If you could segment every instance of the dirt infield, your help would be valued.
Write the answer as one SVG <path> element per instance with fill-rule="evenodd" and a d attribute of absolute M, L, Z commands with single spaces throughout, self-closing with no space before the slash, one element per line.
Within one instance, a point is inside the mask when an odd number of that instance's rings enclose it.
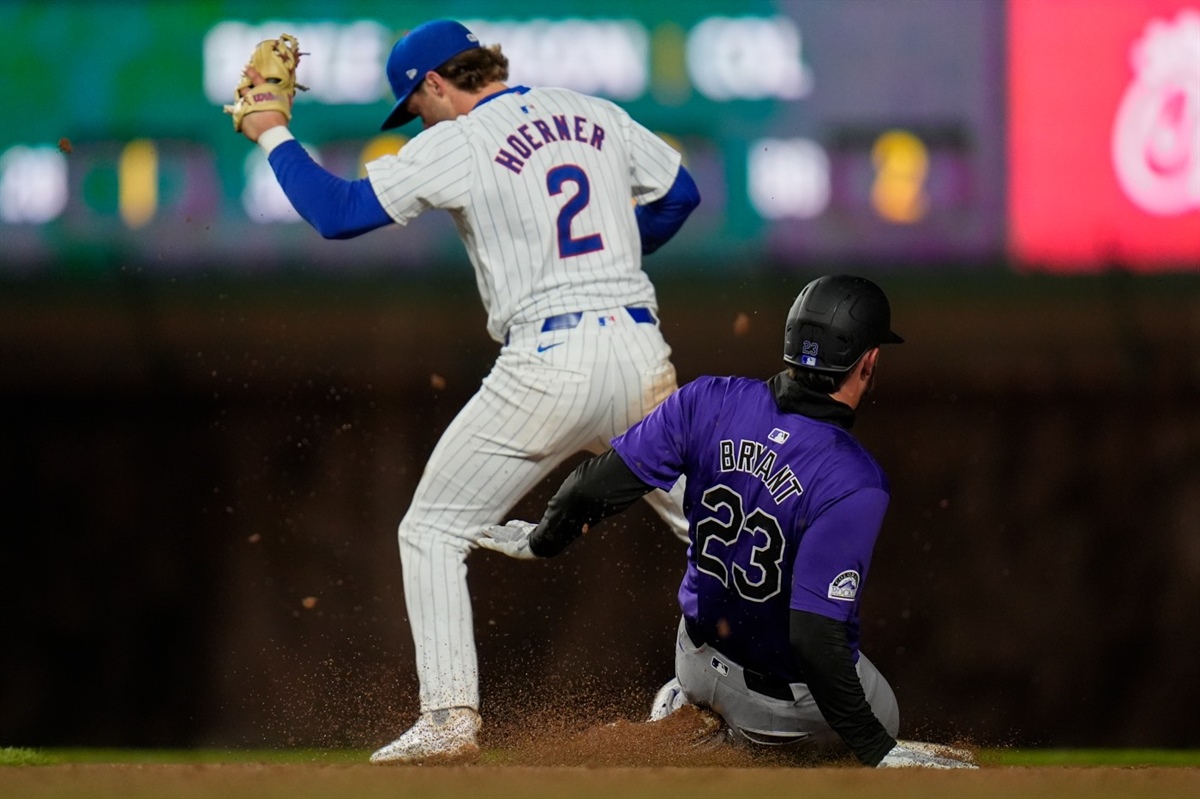
<path fill-rule="evenodd" d="M 684 708 L 661 722 L 647 723 L 620 721 L 579 727 L 559 715 L 488 728 L 481 762 L 472 765 L 384 767 L 366 765 L 368 751 L 228 753 L 228 761 L 202 762 L 115 763 L 122 753 L 112 753 L 112 760 L 0 768 L 0 796 L 33 799 L 68 797 L 83 799 L 317 799 L 394 797 L 430 799 L 509 797 L 516 799 L 634 799 L 764 797 L 780 796 L 900 799 L 921 797 L 982 799 L 1019 796 L 1023 799 L 1196 799 L 1200 794 L 1200 768 L 1016 767 L 1002 765 L 996 750 L 975 753 L 982 767 L 975 771 L 875 770 L 861 768 L 847 754 L 828 754 L 821 760 L 788 748 L 714 745 L 715 718 L 695 708 Z M 247 762 L 246 753 L 263 759 Z"/>
<path fill-rule="evenodd" d="M 715 718 L 696 708 L 684 708 L 661 722 L 639 723 L 625 721 L 579 726 L 561 716 L 526 716 L 521 723 L 488 727 L 480 762 L 472 765 L 383 767 L 366 765 L 367 750 L 297 750 L 192 754 L 218 760 L 177 759 L 135 762 L 138 757 L 174 757 L 169 753 L 102 751 L 76 759 L 31 761 L 64 764 L 0 767 L 0 796 L 27 799 L 226 799 L 371 799 L 375 797 L 437 799 L 511 797 L 518 799 L 665 799 L 676 796 L 691 799 L 792 796 L 829 799 L 934 797 L 982 799 L 1019 796 L 1023 799 L 1196 799 L 1200 794 L 1200 767 L 1016 767 L 1003 765 L 997 750 L 973 751 L 982 767 L 973 771 L 875 770 L 860 768 L 848 755 L 833 753 L 819 760 L 787 748 L 714 745 Z"/>
<path fill-rule="evenodd" d="M 1087 768 L 984 768 L 978 771 L 933 772 L 828 768 L 612 768 L 496 766 L 435 767 L 390 767 L 318 765 L 214 765 L 146 766 L 73 765 L 0 769 L 0 795 L 28 799 L 75 797 L 82 799 L 207 799 L 225 798 L 274 799 L 419 797 L 431 799 L 506 797 L 525 799 L 660 799 L 685 796 L 689 799 L 727 799 L 738 796 L 780 796 L 899 799 L 922 797 L 1021 797 L 1025 799 L 1171 799 L 1200 796 L 1200 770 L 1161 768 L 1137 769 Z"/>

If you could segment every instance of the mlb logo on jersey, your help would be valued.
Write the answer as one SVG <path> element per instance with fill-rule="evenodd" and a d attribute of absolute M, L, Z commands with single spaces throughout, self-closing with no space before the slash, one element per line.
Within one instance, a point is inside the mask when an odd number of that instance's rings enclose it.
<path fill-rule="evenodd" d="M 856 597 L 860 582 L 860 576 L 858 572 L 853 570 L 848 570 L 840 573 L 829 585 L 827 596 L 831 599 L 842 601 L 853 601 Z"/>
<path fill-rule="evenodd" d="M 722 676 L 728 676 L 729 672 L 729 666 L 714 656 L 711 660 L 711 667 Z"/>
<path fill-rule="evenodd" d="M 788 439 L 790 434 L 787 432 L 778 428 L 774 428 L 768 435 L 769 440 L 778 444 L 784 444 Z"/>

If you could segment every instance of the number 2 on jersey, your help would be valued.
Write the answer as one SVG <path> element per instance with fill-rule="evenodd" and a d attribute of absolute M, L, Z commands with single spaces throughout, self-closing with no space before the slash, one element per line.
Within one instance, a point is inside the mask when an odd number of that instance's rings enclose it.
<path fill-rule="evenodd" d="M 586 173 L 578 165 L 568 164 L 554 167 L 547 174 L 547 189 L 552 197 L 562 193 L 564 183 L 571 182 L 575 184 L 577 191 L 562 207 L 557 218 L 558 246 L 560 259 L 597 251 L 603 249 L 603 241 L 599 232 L 576 238 L 571 235 L 571 226 L 574 219 L 590 202 L 590 184 Z"/>

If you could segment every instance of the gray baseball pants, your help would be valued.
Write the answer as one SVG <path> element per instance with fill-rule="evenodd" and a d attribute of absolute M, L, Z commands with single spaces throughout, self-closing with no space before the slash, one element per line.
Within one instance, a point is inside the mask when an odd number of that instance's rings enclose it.
<path fill-rule="evenodd" d="M 794 698 L 791 702 L 747 689 L 745 669 L 707 644 L 694 645 L 681 618 L 678 632 L 676 654 L 676 674 L 688 702 L 708 707 L 720 714 L 736 735 L 756 743 L 769 744 L 804 743 L 817 746 L 836 744 L 840 739 L 825 721 L 805 683 L 793 683 L 787 686 Z M 896 737 L 899 727 L 898 705 L 891 686 L 865 655 L 860 652 L 857 669 L 868 703 L 889 734 Z"/>

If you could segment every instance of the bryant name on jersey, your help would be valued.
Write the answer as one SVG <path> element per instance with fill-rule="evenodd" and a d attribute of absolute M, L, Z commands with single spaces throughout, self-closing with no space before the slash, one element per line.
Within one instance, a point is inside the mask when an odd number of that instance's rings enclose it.
<path fill-rule="evenodd" d="M 738 444 L 731 440 L 720 440 L 719 445 L 719 467 L 721 472 L 741 471 L 758 477 L 766 486 L 777 505 L 789 496 L 802 494 L 804 489 L 789 465 L 785 464 L 773 472 L 777 456 L 776 452 L 760 442 L 742 439 Z"/>

